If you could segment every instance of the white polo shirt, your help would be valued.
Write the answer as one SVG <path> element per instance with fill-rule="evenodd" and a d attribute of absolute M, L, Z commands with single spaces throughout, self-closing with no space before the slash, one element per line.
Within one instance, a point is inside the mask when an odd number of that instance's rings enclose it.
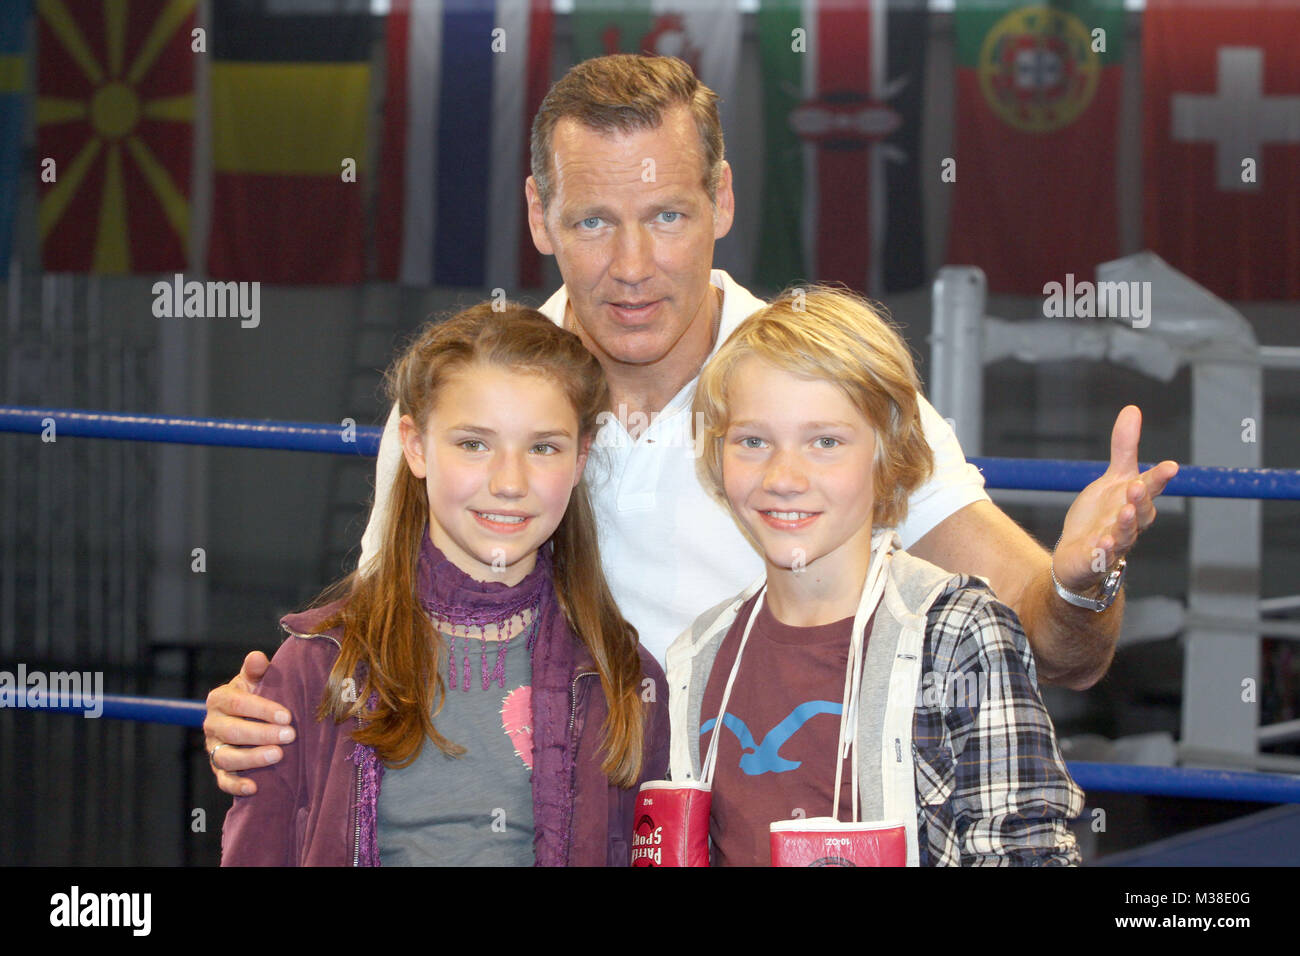
<path fill-rule="evenodd" d="M 690 414 L 698 379 L 691 379 L 633 440 L 617 410 L 611 411 L 597 435 L 585 474 L 597 520 L 602 566 L 621 612 L 638 630 L 643 645 L 662 665 L 669 644 L 703 611 L 747 587 L 763 572 L 763 561 L 742 534 L 728 509 L 708 494 L 697 475 Z M 988 499 L 981 473 L 966 461 L 952 430 L 922 395 L 920 402 L 924 431 L 934 453 L 935 469 L 931 479 L 909 498 L 907 520 L 897 529 L 905 549 L 943 520 L 971 502 Z M 387 511 L 387 491 L 401 459 L 395 407 L 386 425 L 377 464 L 376 503 L 363 539 L 362 564 L 378 550 L 378 520 Z M 745 318 L 765 305 L 721 270 L 713 270 L 710 281 L 724 292 L 719 332 L 711 356 Z M 563 324 L 568 294 L 563 286 L 539 310 L 554 322 Z"/>

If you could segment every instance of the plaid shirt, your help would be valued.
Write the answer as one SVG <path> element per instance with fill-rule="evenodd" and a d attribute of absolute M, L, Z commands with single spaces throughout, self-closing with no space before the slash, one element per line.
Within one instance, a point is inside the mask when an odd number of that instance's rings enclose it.
<path fill-rule="evenodd" d="M 928 614 L 921 683 L 913 724 L 913 749 L 917 792 L 919 863 L 923 866 L 1076 865 L 1081 861 L 1075 839 L 1065 822 L 1082 814 L 1085 795 L 1070 777 L 1057 746 L 1053 726 L 1038 691 L 1034 661 L 1018 618 L 981 581 L 963 576 L 962 586 L 937 598 Z"/>

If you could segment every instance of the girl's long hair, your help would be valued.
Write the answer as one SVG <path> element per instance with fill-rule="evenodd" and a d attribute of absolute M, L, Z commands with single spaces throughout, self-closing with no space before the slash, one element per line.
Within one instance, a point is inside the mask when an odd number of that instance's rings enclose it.
<path fill-rule="evenodd" d="M 343 624 L 341 651 L 329 678 L 319 717 L 363 718 L 353 738 L 374 748 L 389 767 L 404 767 L 416 760 L 427 738 L 449 756 L 466 752 L 439 732 L 433 721 L 447 695 L 442 673 L 448 648 L 418 599 L 416 584 L 421 544 L 430 520 L 426 487 L 403 463 L 394 481 L 389 516 L 376 561 L 333 584 L 316 604 L 344 598 L 344 605 L 319 626 L 320 631 Z M 483 303 L 464 310 L 444 322 L 427 324 L 387 373 L 388 395 L 424 434 L 441 385 L 452 374 L 473 365 L 489 365 L 548 378 L 564 392 L 578 416 L 580 447 L 596 435 L 599 414 L 609 405 L 608 387 L 600 365 L 575 335 L 560 328 L 539 312 L 511 303 Z M 609 589 L 599 559 L 595 522 L 584 479 L 574 487 L 566 512 L 552 536 L 553 582 L 560 609 L 595 661 L 609 712 L 603 728 L 603 770 L 613 783 L 626 787 L 636 782 L 641 767 L 644 717 L 640 695 L 641 670 L 636 629 L 622 617 Z M 363 675 L 360 688 L 353 683 L 359 664 Z M 372 695 L 378 700 L 373 709 L 366 706 Z"/>

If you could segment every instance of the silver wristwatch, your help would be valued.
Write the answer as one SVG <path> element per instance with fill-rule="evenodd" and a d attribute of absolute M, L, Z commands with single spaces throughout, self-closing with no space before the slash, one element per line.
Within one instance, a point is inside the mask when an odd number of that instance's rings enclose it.
<path fill-rule="evenodd" d="M 1067 590 L 1061 583 L 1055 574 L 1053 561 L 1050 565 L 1052 579 L 1056 593 L 1061 599 L 1074 606 L 1098 612 L 1104 611 L 1112 605 L 1122 585 L 1126 572 L 1126 558 L 1121 558 L 1117 565 L 1109 571 L 1103 582 L 1100 597 L 1096 599 L 1087 597 Z"/>

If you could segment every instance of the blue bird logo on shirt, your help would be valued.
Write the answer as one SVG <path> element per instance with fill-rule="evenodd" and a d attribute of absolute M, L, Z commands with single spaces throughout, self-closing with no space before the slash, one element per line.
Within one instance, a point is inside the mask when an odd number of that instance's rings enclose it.
<path fill-rule="evenodd" d="M 759 775 L 769 772 L 779 773 L 797 769 L 803 762 L 789 760 L 780 756 L 779 750 L 812 717 L 822 714 L 841 714 L 843 703 L 824 700 L 802 702 L 764 736 L 762 742 L 756 742 L 743 720 L 728 712 L 723 715 L 723 724 L 737 736 L 742 752 L 739 764 L 740 769 L 748 775 Z M 710 719 L 701 726 L 701 736 L 708 733 L 716 724 L 716 719 Z"/>

